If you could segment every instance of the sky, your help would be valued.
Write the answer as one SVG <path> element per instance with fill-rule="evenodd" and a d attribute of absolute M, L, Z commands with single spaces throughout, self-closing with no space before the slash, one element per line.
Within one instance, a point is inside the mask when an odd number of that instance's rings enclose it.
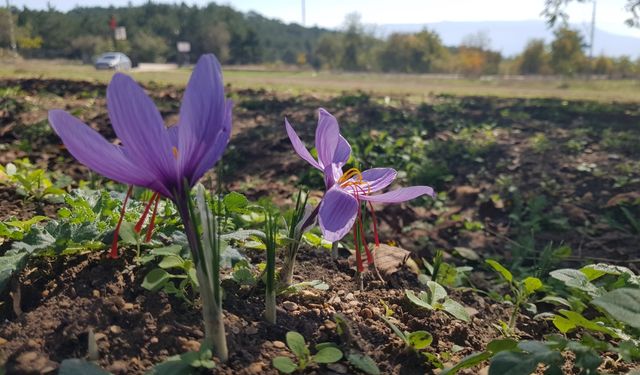
<path fill-rule="evenodd" d="M 360 13 L 362 22 L 366 24 L 387 24 L 428 23 L 446 21 L 513 21 L 542 19 L 540 15 L 545 0 L 359 0 L 219 0 L 217 3 L 231 6 L 240 11 L 255 11 L 269 18 L 276 18 L 286 22 L 302 23 L 302 1 L 306 8 L 306 25 L 330 28 L 337 28 L 341 26 L 346 15 L 353 12 Z M 627 27 L 624 22 L 630 15 L 623 9 L 627 0 L 599 0 L 597 4 L 597 27 L 612 33 L 640 37 L 640 29 Z M 30 8 L 45 9 L 50 2 L 57 10 L 67 11 L 76 6 L 125 6 L 130 3 L 135 5 L 144 4 L 147 0 L 10 0 L 11 4 L 19 7 L 26 6 Z M 587 24 L 591 21 L 592 2 L 582 4 L 575 2 L 567 8 L 572 23 Z M 188 4 L 205 5 L 208 0 L 181 0 Z M 182 1 L 174 0 L 154 0 L 154 2 L 173 3 Z"/>

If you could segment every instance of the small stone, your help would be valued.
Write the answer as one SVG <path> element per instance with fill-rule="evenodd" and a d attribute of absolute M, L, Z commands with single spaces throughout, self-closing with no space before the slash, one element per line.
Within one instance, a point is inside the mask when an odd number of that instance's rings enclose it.
<path fill-rule="evenodd" d="M 252 326 L 247 327 L 247 329 L 245 331 L 246 334 L 249 335 L 254 335 L 258 333 L 258 331 L 257 327 L 252 325 Z"/>
<path fill-rule="evenodd" d="M 262 374 L 263 372 L 263 364 L 260 362 L 254 362 L 249 366 L 248 371 L 249 374 Z"/>
<path fill-rule="evenodd" d="M 345 298 L 344 296 L 345 301 L 350 301 L 354 299 L 354 294 L 350 292 L 351 293 L 346 294 Z"/>
<path fill-rule="evenodd" d="M 338 290 L 337 293 L 338 296 L 342 296 L 346 294 L 346 291 L 344 290 Z"/>
<path fill-rule="evenodd" d="M 108 370 L 113 373 L 118 374 L 124 374 L 127 372 L 128 368 L 128 363 L 124 361 L 120 360 L 115 360 L 108 368 Z"/>
<path fill-rule="evenodd" d="M 467 306 L 464 308 L 467 313 L 470 317 L 472 317 L 478 314 L 479 312 L 478 310 L 472 307 L 468 306 Z"/>
<path fill-rule="evenodd" d="M 50 293 L 49 290 L 44 290 L 41 294 L 44 298 L 48 297 L 49 293 Z"/>
<path fill-rule="evenodd" d="M 200 342 L 193 340 L 188 340 L 183 343 L 182 344 L 182 348 L 186 351 L 192 351 L 197 352 L 199 351 L 201 346 Z"/>
<path fill-rule="evenodd" d="M 339 374 L 346 374 L 348 373 L 348 369 L 344 364 L 338 363 L 329 363 L 331 364 L 327 364 L 327 368 Z"/>
<path fill-rule="evenodd" d="M 103 333 L 98 332 L 100 333 L 95 333 L 94 336 L 95 340 L 98 341 L 103 340 L 101 339 L 106 339 L 107 336 Z"/>
<path fill-rule="evenodd" d="M 5 339 L 1 337 L 0 338 L 0 345 L 3 345 L 7 343 L 8 341 Z"/>
<path fill-rule="evenodd" d="M 290 301 L 284 301 L 282 304 L 283 307 L 288 311 L 294 311 L 298 309 L 298 305 L 294 302 Z"/>
<path fill-rule="evenodd" d="M 370 319 L 373 317 L 373 313 L 370 308 L 364 307 L 360 312 L 360 316 L 365 319 Z"/>
<path fill-rule="evenodd" d="M 150 343 L 152 344 L 156 344 L 160 341 L 159 340 L 158 338 L 154 336 L 155 337 L 151 337 L 150 339 Z"/>
<path fill-rule="evenodd" d="M 326 320 L 324 323 L 324 327 L 325 326 L 327 330 L 333 330 L 337 327 L 336 323 L 330 320 Z"/>
<path fill-rule="evenodd" d="M 359 301 L 353 300 L 349 302 L 348 305 L 352 307 L 357 307 L 360 303 Z"/>
<path fill-rule="evenodd" d="M 93 290 L 92 293 L 92 295 L 96 298 L 100 298 L 100 292 L 97 290 Z"/>
<path fill-rule="evenodd" d="M 111 333 L 116 334 L 120 334 L 122 331 L 121 327 L 120 327 L 116 325 L 111 325 L 109 329 Z"/>
<path fill-rule="evenodd" d="M 133 310 L 134 308 L 134 304 L 132 303 L 128 303 L 128 302 L 124 304 L 123 307 L 124 310 Z"/>
<path fill-rule="evenodd" d="M 273 346 L 276 348 L 280 349 L 284 349 L 286 346 L 284 342 L 280 341 L 273 341 Z"/>

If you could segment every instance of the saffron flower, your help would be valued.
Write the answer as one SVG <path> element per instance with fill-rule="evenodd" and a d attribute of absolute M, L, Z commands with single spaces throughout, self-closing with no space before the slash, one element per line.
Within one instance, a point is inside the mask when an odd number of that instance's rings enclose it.
<path fill-rule="evenodd" d="M 323 172 L 326 192 L 318 208 L 319 225 L 325 239 L 332 242 L 340 241 L 353 227 L 358 271 L 362 273 L 362 265 L 357 237 L 361 237 L 369 264 L 373 262 L 364 237 L 361 208 L 363 201 L 368 204 L 372 214 L 376 245 L 379 244 L 374 212 L 372 203 L 398 203 L 410 200 L 423 195 L 434 196 L 434 190 L 427 186 L 417 186 L 407 187 L 380 194 L 372 194 L 382 190 L 391 184 L 397 176 L 397 172 L 391 168 L 374 168 L 363 171 L 352 168 L 343 173 L 343 167 L 350 158 L 351 148 L 349 144 L 340 134 L 338 121 L 330 113 L 320 108 L 315 143 L 318 156 L 318 160 L 314 159 L 298 136 L 289 122 L 285 119 L 286 130 L 294 149 L 302 159 Z"/>
<path fill-rule="evenodd" d="M 49 120 L 52 127 L 62 140 L 70 153 L 80 162 L 103 176 L 127 185 L 143 187 L 155 191 L 135 229 L 138 233 L 152 205 L 154 209 L 147 234 L 148 240 L 153 226 L 158 200 L 163 196 L 175 202 L 182 218 L 188 217 L 188 201 L 190 189 L 222 156 L 230 137 L 232 103 L 225 99 L 220 65 L 214 55 L 208 54 L 199 59 L 188 82 L 180 108 L 178 123 L 169 127 L 165 126 L 159 111 L 140 86 L 130 77 L 121 73 L 115 73 L 107 89 L 107 109 L 113 128 L 122 145 L 116 145 L 109 142 L 97 132 L 64 110 L 50 110 Z M 126 202 L 132 191 L 130 186 L 122 210 L 121 217 L 116 230 L 111 256 L 117 258 L 117 244 L 118 232 Z"/>

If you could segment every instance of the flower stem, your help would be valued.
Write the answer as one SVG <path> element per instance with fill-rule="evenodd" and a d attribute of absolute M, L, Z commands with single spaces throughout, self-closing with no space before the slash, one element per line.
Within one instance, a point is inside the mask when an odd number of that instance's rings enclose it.
<path fill-rule="evenodd" d="M 265 219 L 266 249 L 267 253 L 266 268 L 266 280 L 265 303 L 265 318 L 269 323 L 274 324 L 276 323 L 276 296 L 275 279 L 276 243 L 277 229 L 276 218 L 274 214 L 267 211 L 265 214 Z"/>

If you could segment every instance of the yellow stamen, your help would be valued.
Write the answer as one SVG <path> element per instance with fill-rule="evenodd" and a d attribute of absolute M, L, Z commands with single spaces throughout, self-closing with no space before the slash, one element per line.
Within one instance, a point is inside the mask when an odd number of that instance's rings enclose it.
<path fill-rule="evenodd" d="M 174 145 L 172 148 L 172 152 L 175 159 L 177 160 L 178 158 L 178 150 Z"/>
<path fill-rule="evenodd" d="M 348 170 L 339 178 L 338 183 L 341 184 L 346 181 L 352 178 L 357 176 L 357 181 L 362 181 L 362 175 L 360 171 L 356 168 L 352 168 Z"/>

